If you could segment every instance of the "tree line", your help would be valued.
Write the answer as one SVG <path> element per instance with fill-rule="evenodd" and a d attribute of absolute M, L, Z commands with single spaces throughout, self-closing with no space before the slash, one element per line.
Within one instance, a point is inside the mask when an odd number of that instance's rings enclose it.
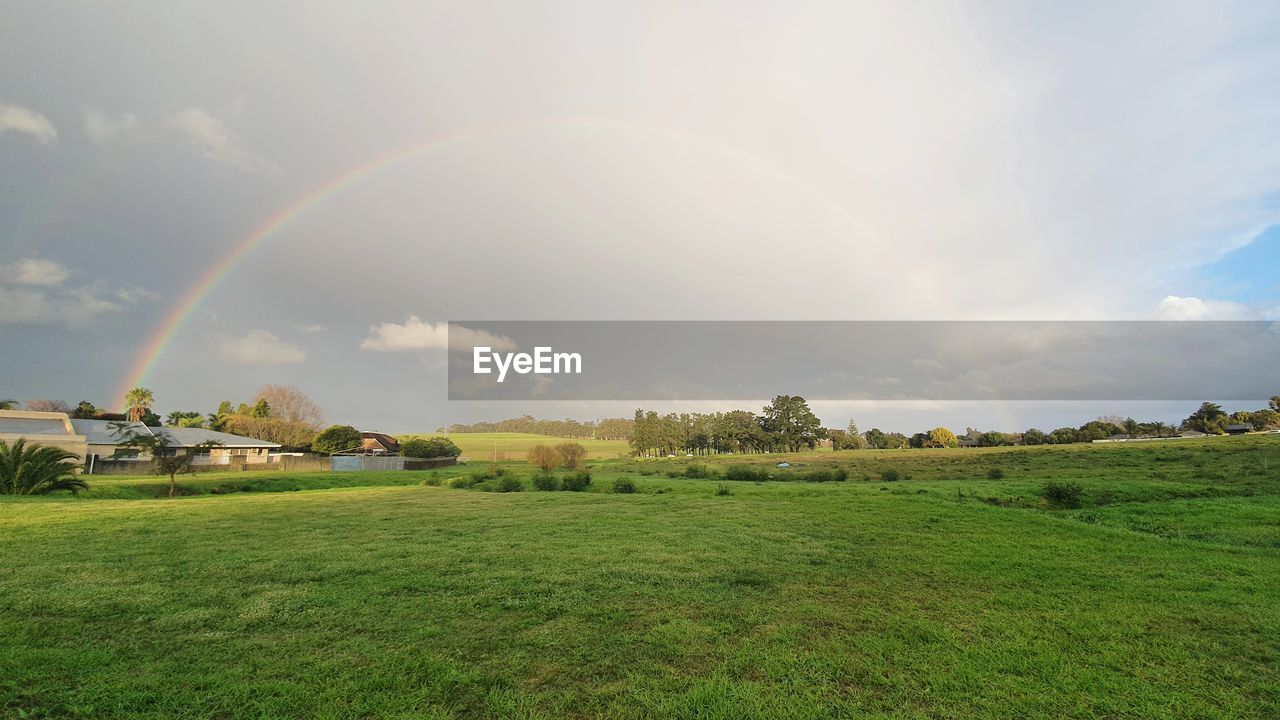
<path fill-rule="evenodd" d="M 453 434 L 464 433 L 491 433 L 495 432 L 535 434 L 574 439 L 631 440 L 634 424 L 632 420 L 624 418 L 608 418 L 596 421 L 580 421 L 572 419 L 556 420 L 543 420 L 527 415 L 516 418 L 511 418 L 494 422 L 480 422 L 469 424 L 454 424 L 440 428 L 436 432 Z"/>

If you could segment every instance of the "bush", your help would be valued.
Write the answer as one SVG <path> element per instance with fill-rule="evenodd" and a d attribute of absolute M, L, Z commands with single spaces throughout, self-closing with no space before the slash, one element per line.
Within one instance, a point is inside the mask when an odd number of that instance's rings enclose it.
<path fill-rule="evenodd" d="M 901 475 L 897 469 L 889 469 L 881 472 L 881 478 L 882 482 L 895 482 L 901 480 Z"/>
<path fill-rule="evenodd" d="M 543 491 L 554 491 L 560 489 L 560 483 L 558 479 L 554 474 L 548 473 L 539 473 L 533 477 L 533 486 L 536 490 Z"/>
<path fill-rule="evenodd" d="M 1051 481 L 1043 485 L 1041 494 L 1050 504 L 1058 507 L 1075 508 L 1080 506 L 1083 490 L 1078 484 L 1072 483 Z"/>
<path fill-rule="evenodd" d="M 400 454 L 406 457 L 416 458 L 456 457 L 462 453 L 459 448 L 449 439 L 444 437 L 434 437 L 429 439 L 419 438 L 412 438 L 400 444 Z"/>
<path fill-rule="evenodd" d="M 361 448 L 362 438 L 360 431 L 350 425 L 334 425 L 319 433 L 312 442 L 312 447 L 315 452 L 325 454 L 330 454 L 349 451 Z"/>
<path fill-rule="evenodd" d="M 1002 479 L 1006 476 L 1005 475 L 1004 471 L 1000 468 L 990 468 L 987 473 L 987 479 L 997 480 Z"/>
<path fill-rule="evenodd" d="M 523 491 L 524 487 L 518 478 L 508 475 L 504 475 L 498 481 L 494 489 L 497 492 L 505 493 L 512 492 L 518 492 Z"/>
<path fill-rule="evenodd" d="M 614 481 L 612 488 L 614 493 L 627 494 L 637 493 L 637 489 L 633 481 L 625 478 L 621 478 Z"/>
<path fill-rule="evenodd" d="M 747 465 L 732 465 L 726 468 L 724 476 L 726 480 L 736 481 L 762 482 L 774 479 L 771 474 L 766 468 Z"/>
<path fill-rule="evenodd" d="M 561 464 L 568 469 L 575 470 L 581 469 L 587 454 L 586 448 L 579 443 L 573 442 L 566 442 L 560 444 L 555 447 L 555 451 Z"/>
<path fill-rule="evenodd" d="M 583 471 L 579 471 L 565 476 L 561 483 L 561 489 L 566 491 L 577 492 L 585 491 L 590 486 L 592 481 L 590 473 Z"/>
<path fill-rule="evenodd" d="M 473 487 L 479 482 L 474 476 L 462 476 L 451 479 L 450 483 L 450 487 L 461 489 L 468 489 Z"/>
<path fill-rule="evenodd" d="M 429 486 L 441 486 L 441 481 L 436 473 L 433 473 L 424 480 L 423 484 Z"/>
<path fill-rule="evenodd" d="M 799 480 L 807 482 L 842 482 L 847 480 L 848 474 L 846 470 L 842 468 L 837 468 L 833 469 L 824 469 L 814 470 L 802 473 L 797 476 Z"/>
<path fill-rule="evenodd" d="M 723 483 L 719 483 L 717 487 L 715 493 L 716 496 L 728 496 L 732 495 L 729 486 Z"/>
<path fill-rule="evenodd" d="M 560 465 L 561 461 L 559 453 L 552 447 L 540 444 L 530 448 L 527 453 L 527 460 L 530 464 L 538 467 L 545 472 L 550 472 Z"/>
<path fill-rule="evenodd" d="M 704 464 L 698 464 L 694 463 L 686 467 L 684 471 L 684 477 L 691 479 L 710 479 L 716 476 L 715 470 Z"/>

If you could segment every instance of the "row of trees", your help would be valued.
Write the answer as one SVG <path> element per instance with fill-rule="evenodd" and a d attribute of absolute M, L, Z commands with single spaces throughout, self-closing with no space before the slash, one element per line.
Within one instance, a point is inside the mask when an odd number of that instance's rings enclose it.
<path fill-rule="evenodd" d="M 1104 416 L 1077 427 L 1062 427 L 1047 432 L 1032 427 L 1020 433 L 984 432 L 969 427 L 961 437 L 943 426 L 910 435 L 873 428 L 861 434 L 853 420 L 843 429 L 824 428 L 801 396 L 778 396 L 758 414 L 744 410 L 709 413 L 670 413 L 636 410 L 630 443 L 634 455 L 645 456 L 796 451 L 827 441 L 834 450 L 956 447 L 962 444 L 981 446 L 1064 444 L 1087 442 L 1118 436 L 1134 438 L 1175 436 L 1181 429 L 1221 435 L 1229 424 L 1246 425 L 1255 430 L 1280 429 L 1280 396 L 1272 397 L 1268 408 L 1227 414 L 1218 404 L 1207 402 L 1177 426 L 1161 421 L 1142 422 L 1116 416 Z"/>
<path fill-rule="evenodd" d="M 760 414 L 745 410 L 710 413 L 670 413 L 661 415 L 653 411 L 636 410 L 630 444 L 635 455 L 656 456 L 674 454 L 678 452 L 697 454 L 748 453 L 779 451 L 797 451 L 804 448 L 813 448 L 828 435 L 802 396 L 780 395 L 762 409 Z"/>
<path fill-rule="evenodd" d="M 495 422 L 480 422 L 469 424 L 454 424 L 437 431 L 453 434 L 460 433 L 489 433 L 496 432 L 527 433 L 575 439 L 631 440 L 634 428 L 633 420 L 623 418 L 608 418 L 596 421 L 580 421 L 572 419 L 556 420 L 542 420 L 529 415 L 525 415 L 518 418 L 511 418 Z"/>

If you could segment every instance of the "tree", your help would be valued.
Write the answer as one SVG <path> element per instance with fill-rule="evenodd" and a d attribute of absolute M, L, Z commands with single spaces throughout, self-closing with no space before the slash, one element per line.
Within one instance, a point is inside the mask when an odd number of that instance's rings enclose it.
<path fill-rule="evenodd" d="M 267 399 L 259 398 L 248 414 L 252 417 L 261 419 L 272 417 L 270 404 L 265 400 Z"/>
<path fill-rule="evenodd" d="M 166 417 L 166 424 L 175 427 L 199 427 L 203 425 L 203 418 L 200 412 L 194 411 L 172 411 Z M 199 421 L 194 424 L 190 424 L 192 420 Z"/>
<path fill-rule="evenodd" d="M 0 399 L 0 410 L 12 410 L 18 408 L 19 402 L 14 399 Z"/>
<path fill-rule="evenodd" d="M 1022 438 L 1023 445 L 1039 445 L 1044 444 L 1047 440 L 1047 435 L 1041 430 L 1034 428 L 1030 428 L 1023 433 Z"/>
<path fill-rule="evenodd" d="M 89 486 L 74 473 L 79 464 L 77 456 L 61 448 L 37 444 L 27 445 L 25 439 L 20 438 L 11 445 L 0 439 L 0 494 L 38 495 L 67 490 L 75 494 Z"/>
<path fill-rule="evenodd" d="M 280 444 L 283 450 L 292 451 L 310 450 L 317 435 L 314 429 L 302 423 L 291 423 L 277 418 L 258 418 L 240 415 L 232 415 L 220 419 L 220 425 L 211 427 L 214 429 Z M 359 445 L 359 439 L 354 444 Z"/>
<path fill-rule="evenodd" d="M 869 447 L 875 449 L 888 449 L 887 438 L 884 432 L 877 428 L 873 428 L 865 433 L 864 438 Z"/>
<path fill-rule="evenodd" d="M 136 387 L 126 393 L 125 398 L 125 403 L 130 421 L 142 421 L 143 417 L 154 403 L 154 395 L 149 389 L 141 387 Z"/>
<path fill-rule="evenodd" d="M 1172 428 L 1169 424 L 1162 421 L 1152 421 L 1150 425 L 1153 435 L 1158 438 L 1166 437 L 1167 435 L 1171 434 Z"/>
<path fill-rule="evenodd" d="M 169 477 L 168 497 L 173 498 L 176 493 L 176 474 L 191 472 L 191 463 L 198 450 L 215 447 L 222 444 L 215 441 L 206 441 L 190 447 L 183 447 L 174 442 L 167 432 L 139 429 L 131 423 L 116 422 L 109 425 L 117 439 L 116 456 L 127 450 L 132 450 L 150 455 L 152 459 L 152 473 Z"/>
<path fill-rule="evenodd" d="M 314 451 L 326 454 L 331 454 L 351 451 L 361 447 L 361 432 L 350 425 L 333 425 L 316 435 L 311 443 Z"/>
<path fill-rule="evenodd" d="M 298 388 L 294 386 L 267 385 L 260 389 L 255 397 L 255 403 L 265 402 L 269 408 L 270 416 L 292 422 L 303 423 L 317 430 L 324 424 L 325 416 L 320 407 Z M 230 403 L 227 404 L 229 410 Z"/>
<path fill-rule="evenodd" d="M 71 409 L 67 403 L 59 400 L 41 399 L 32 399 L 25 402 L 25 409 L 30 411 L 41 412 L 55 412 L 70 413 Z"/>
<path fill-rule="evenodd" d="M 940 448 L 945 447 L 958 447 L 958 439 L 953 432 L 946 428 L 942 427 L 937 427 L 929 432 L 926 447 Z"/>
<path fill-rule="evenodd" d="M 1189 429 L 1208 434 L 1224 434 L 1227 421 L 1227 415 L 1218 404 L 1210 402 L 1204 402 L 1197 411 L 1183 421 L 1183 426 Z"/>
<path fill-rule="evenodd" d="M 1122 424 L 1122 425 L 1128 438 L 1133 438 L 1137 436 L 1139 431 L 1139 423 L 1131 417 L 1125 419 Z"/>
<path fill-rule="evenodd" d="M 528 463 L 536 466 L 545 472 L 552 472 L 560 463 L 560 455 L 549 445 L 539 444 L 532 447 L 527 451 L 526 456 Z"/>
<path fill-rule="evenodd" d="M 456 457 L 462 452 L 449 438 L 436 436 L 428 439 L 424 438 L 412 438 L 400 444 L 400 454 L 406 457 L 418 458 Z"/>
<path fill-rule="evenodd" d="M 99 410 L 90 401 L 82 400 L 77 405 L 71 412 L 70 417 L 78 419 L 90 419 L 94 418 L 99 414 Z"/>
<path fill-rule="evenodd" d="M 555 447 L 555 451 L 559 456 L 561 463 L 566 468 L 574 470 L 581 469 L 587 454 L 586 448 L 579 443 L 573 442 L 567 442 L 559 444 Z"/>
<path fill-rule="evenodd" d="M 989 431 L 978 436 L 978 445 L 981 447 L 994 447 L 1003 446 L 1009 444 L 1005 435 L 1002 433 L 994 431 Z"/>
<path fill-rule="evenodd" d="M 774 398 L 772 402 L 764 407 L 761 420 L 761 427 L 766 433 L 774 435 L 782 448 L 796 453 L 803 447 L 813 448 L 823 436 L 821 422 L 808 406 L 803 397 L 780 395 Z"/>
<path fill-rule="evenodd" d="M 1269 406 L 1272 411 L 1280 412 L 1280 395 L 1272 396 L 1269 401 Z"/>

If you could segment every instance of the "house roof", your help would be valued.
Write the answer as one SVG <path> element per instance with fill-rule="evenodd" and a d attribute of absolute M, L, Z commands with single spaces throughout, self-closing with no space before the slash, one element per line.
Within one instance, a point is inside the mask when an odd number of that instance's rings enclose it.
<path fill-rule="evenodd" d="M 62 420 L 49 418 L 9 417 L 0 417 L 0 433 L 6 434 L 27 435 L 69 435 L 65 425 Z"/>
<path fill-rule="evenodd" d="M 371 439 L 376 441 L 388 450 L 393 450 L 397 449 L 399 444 L 397 440 L 393 437 L 384 433 L 374 432 L 361 432 L 362 440 L 367 439 Z"/>
<path fill-rule="evenodd" d="M 1252 430 L 1252 426 L 1247 424 L 1229 424 L 1231 425 L 1226 425 L 1224 429 L 1227 431 L 1248 431 Z"/>
<path fill-rule="evenodd" d="M 138 422 L 128 422 L 126 431 L 139 432 L 162 433 L 167 439 L 169 445 L 176 447 L 190 447 L 206 442 L 216 442 L 226 447 L 252 447 L 279 448 L 279 444 L 231 434 L 199 428 L 156 428 L 148 427 Z M 121 442 L 113 425 L 119 425 L 117 421 L 79 419 L 72 419 L 71 422 L 77 433 L 86 436 L 88 444 L 117 445 Z"/>

